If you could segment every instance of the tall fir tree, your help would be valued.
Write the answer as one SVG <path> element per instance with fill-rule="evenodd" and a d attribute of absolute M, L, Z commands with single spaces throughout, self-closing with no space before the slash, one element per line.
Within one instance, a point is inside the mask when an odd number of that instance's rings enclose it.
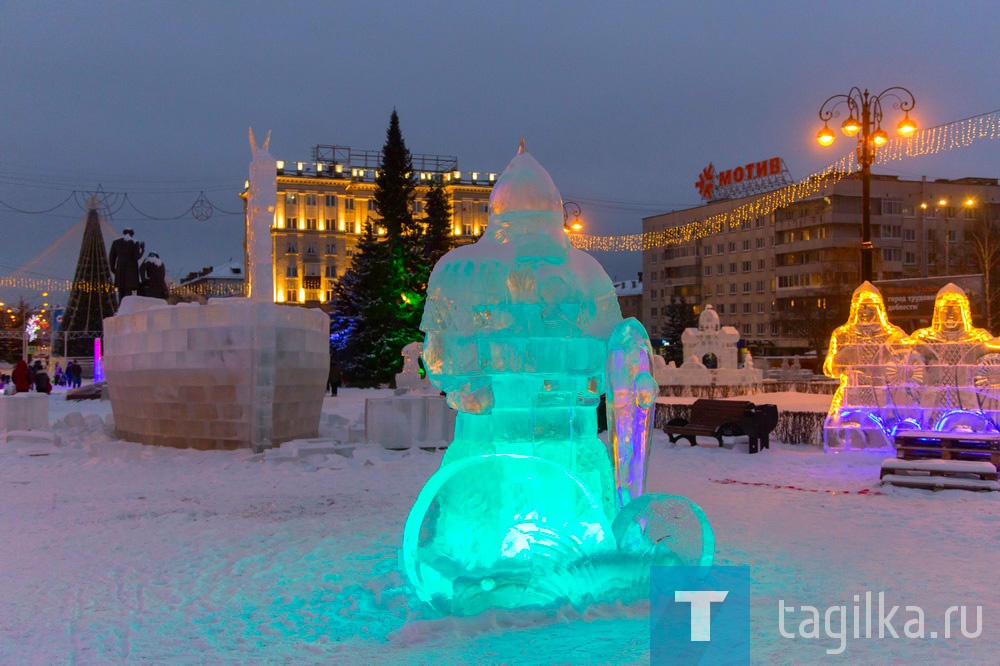
<path fill-rule="evenodd" d="M 373 221 L 367 221 L 364 226 L 350 267 L 336 283 L 331 316 L 331 352 L 341 369 L 345 383 L 363 388 L 390 382 L 399 369 L 402 347 L 413 340 L 398 325 L 401 307 L 399 294 L 385 287 L 395 281 L 397 270 L 394 264 L 390 245 L 379 240 Z"/>
<path fill-rule="evenodd" d="M 423 242 L 423 254 L 430 271 L 442 256 L 452 249 L 452 207 L 441 179 L 434 178 L 424 199 L 425 227 Z"/>
<path fill-rule="evenodd" d="M 402 365 L 401 350 L 406 344 L 424 339 L 419 327 L 426 291 L 427 263 L 422 250 L 420 229 L 411 212 L 415 189 L 411 156 L 402 137 L 398 116 L 395 109 L 391 116 L 373 197 L 378 219 L 369 218 L 349 268 L 336 284 L 331 317 L 331 351 L 351 385 L 370 386 L 391 381 Z M 375 226 L 385 228 L 384 240 L 379 239 Z"/>

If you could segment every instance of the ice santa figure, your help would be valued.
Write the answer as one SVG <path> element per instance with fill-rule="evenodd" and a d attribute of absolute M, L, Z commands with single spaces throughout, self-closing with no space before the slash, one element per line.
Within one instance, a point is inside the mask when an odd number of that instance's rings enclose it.
<path fill-rule="evenodd" d="M 423 359 L 428 378 L 457 412 L 455 435 L 440 468 L 420 491 L 406 522 L 400 559 L 405 575 L 419 597 L 442 612 L 469 615 L 491 608 L 523 608 L 549 604 L 584 603 L 607 593 L 614 598 L 647 590 L 651 565 L 710 564 L 715 540 L 703 512 L 685 498 L 644 491 L 649 427 L 658 388 L 651 375 L 651 353 L 647 333 L 635 319 L 622 320 L 613 284 L 596 260 L 571 246 L 563 230 L 562 200 L 549 175 L 523 148 L 524 143 L 493 189 L 488 229 L 476 243 L 452 250 L 437 263 L 431 276 L 421 329 L 426 332 Z M 597 405 L 606 390 L 615 472 L 604 444 L 597 437 Z"/>
<path fill-rule="evenodd" d="M 447 254 L 435 267 L 429 281 L 428 295 L 421 327 L 426 334 L 423 358 L 428 377 L 434 386 L 446 392 L 449 405 L 458 410 L 455 437 L 446 454 L 444 465 L 471 456 L 499 453 L 535 456 L 556 462 L 575 474 L 597 493 L 608 516 L 614 516 L 614 479 L 605 446 L 597 437 L 596 408 L 604 389 L 608 337 L 622 319 L 614 285 L 594 257 L 572 247 L 564 231 L 562 199 L 548 172 L 524 149 L 523 144 L 494 187 L 490 202 L 488 229 L 476 243 L 460 247 Z"/>

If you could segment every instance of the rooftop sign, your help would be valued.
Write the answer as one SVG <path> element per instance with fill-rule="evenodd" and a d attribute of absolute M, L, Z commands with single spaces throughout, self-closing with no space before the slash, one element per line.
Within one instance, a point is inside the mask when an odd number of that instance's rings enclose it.
<path fill-rule="evenodd" d="M 791 177 L 781 157 L 773 157 L 769 159 L 749 163 L 722 171 L 716 172 L 714 165 L 710 163 L 701 173 L 695 184 L 702 198 L 706 201 L 743 197 L 776 189 L 794 182 Z"/>

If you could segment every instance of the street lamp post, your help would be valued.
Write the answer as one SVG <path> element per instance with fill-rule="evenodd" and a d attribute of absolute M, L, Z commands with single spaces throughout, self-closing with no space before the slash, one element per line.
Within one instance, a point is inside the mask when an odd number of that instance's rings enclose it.
<path fill-rule="evenodd" d="M 571 231 L 580 231 L 583 227 L 583 226 L 580 220 L 581 210 L 580 206 L 576 202 L 570 201 L 565 201 L 563 205 L 564 229 L 567 233 Z M 572 223 L 568 223 L 568 218 L 571 211 L 574 217 L 574 218 Z"/>
<path fill-rule="evenodd" d="M 901 87 L 890 87 L 876 95 L 870 95 L 867 89 L 862 92 L 858 87 L 852 87 L 848 93 L 831 96 L 820 106 L 819 117 L 825 124 L 817 135 L 818 142 L 824 146 L 832 145 L 835 135 L 826 123 L 840 113 L 836 109 L 842 104 L 848 105 L 849 117 L 842 125 L 842 130 L 848 138 L 857 135 L 857 154 L 862 180 L 862 227 L 860 272 L 862 281 L 871 281 L 873 277 L 873 259 L 874 249 L 871 239 L 870 200 L 871 168 L 877 149 L 888 141 L 888 136 L 882 127 L 882 97 L 893 97 L 897 100 L 891 107 L 904 111 L 904 119 L 898 124 L 898 131 L 903 137 L 908 136 L 916 130 L 916 124 L 908 117 L 908 111 L 914 108 L 915 100 L 911 92 Z"/>

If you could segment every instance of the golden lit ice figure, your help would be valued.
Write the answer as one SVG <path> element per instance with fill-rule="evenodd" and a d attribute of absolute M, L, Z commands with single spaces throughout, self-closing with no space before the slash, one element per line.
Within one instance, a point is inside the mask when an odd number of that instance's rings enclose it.
<path fill-rule="evenodd" d="M 927 388 L 921 402 L 924 412 L 924 419 L 928 427 L 950 429 L 954 424 L 966 418 L 958 412 L 971 412 L 982 408 L 983 402 L 975 386 L 977 363 L 988 350 L 987 344 L 993 337 L 987 330 L 974 326 L 970 301 L 963 289 L 949 282 L 936 295 L 931 325 L 917 330 L 909 337 L 915 349 L 925 360 L 928 366 Z"/>
<path fill-rule="evenodd" d="M 950 282 L 938 292 L 935 301 L 931 326 L 919 329 L 910 336 L 915 342 L 932 344 L 953 343 L 979 343 L 988 341 L 993 337 L 986 329 L 974 327 L 970 302 L 964 290 Z"/>
<path fill-rule="evenodd" d="M 825 429 L 826 448 L 880 448 L 887 445 L 883 430 L 884 418 L 879 409 L 886 406 L 887 397 L 885 375 L 881 366 L 893 352 L 893 346 L 905 339 L 905 331 L 889 322 L 883 298 L 876 286 L 866 281 L 854 291 L 848 321 L 833 332 L 823 367 L 824 374 L 841 382 L 832 401 Z"/>

